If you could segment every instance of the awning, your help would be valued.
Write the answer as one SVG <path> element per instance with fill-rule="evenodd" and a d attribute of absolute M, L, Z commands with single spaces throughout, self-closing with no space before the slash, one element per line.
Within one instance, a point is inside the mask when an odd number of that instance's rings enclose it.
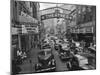
<path fill-rule="evenodd" d="M 40 22 L 36 19 L 28 15 L 24 14 L 22 15 L 18 15 L 18 16 L 17 20 L 13 20 L 11 21 L 15 24 L 19 24 L 16 26 L 18 27 L 18 25 L 36 25 L 36 26 L 40 24 L 37 24 Z"/>

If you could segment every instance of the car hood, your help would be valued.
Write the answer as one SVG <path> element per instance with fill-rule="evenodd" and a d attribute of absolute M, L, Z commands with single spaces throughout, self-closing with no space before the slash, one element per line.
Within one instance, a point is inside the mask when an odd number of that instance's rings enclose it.
<path fill-rule="evenodd" d="M 50 54 L 45 56 L 43 55 L 39 55 L 39 58 L 43 60 L 45 60 L 50 59 L 48 58 L 52 55 Z"/>

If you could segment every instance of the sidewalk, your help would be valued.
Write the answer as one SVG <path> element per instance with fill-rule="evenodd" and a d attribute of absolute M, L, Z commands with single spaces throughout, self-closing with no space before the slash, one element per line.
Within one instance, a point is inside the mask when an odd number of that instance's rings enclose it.
<path fill-rule="evenodd" d="M 30 52 L 30 54 L 29 58 L 24 61 L 23 64 L 19 65 L 19 67 L 20 67 L 22 71 L 18 72 L 21 73 L 23 74 L 24 73 L 31 73 L 35 72 L 35 65 L 38 61 L 37 56 L 37 51 L 38 53 L 39 49 L 34 48 L 36 49 L 33 48 Z"/>

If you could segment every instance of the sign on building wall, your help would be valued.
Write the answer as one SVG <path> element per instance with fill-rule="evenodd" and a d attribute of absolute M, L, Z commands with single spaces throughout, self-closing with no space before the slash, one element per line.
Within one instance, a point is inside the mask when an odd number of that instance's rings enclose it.
<path fill-rule="evenodd" d="M 41 20 L 43 20 L 53 18 L 64 18 L 68 20 L 72 20 L 72 16 L 68 15 L 69 14 L 59 13 L 61 12 L 57 10 L 56 9 L 54 13 L 53 13 L 42 15 L 41 16 Z"/>
<path fill-rule="evenodd" d="M 88 26 L 90 27 L 84 27 L 77 29 L 79 28 L 75 29 L 74 28 L 70 30 L 72 31 L 70 32 L 75 33 L 93 33 L 93 27 L 91 26 L 92 27 Z"/>
<path fill-rule="evenodd" d="M 85 29 L 86 33 L 93 33 L 93 27 L 88 27 L 86 28 Z"/>
<path fill-rule="evenodd" d="M 79 33 L 85 33 L 85 28 L 80 28 L 79 31 Z"/>
<path fill-rule="evenodd" d="M 64 18 L 70 20 L 72 19 L 72 17 L 68 15 L 61 13 L 55 14 L 57 13 L 53 13 L 49 14 L 43 15 L 41 16 L 41 20 L 43 20 L 53 18 Z"/>
<path fill-rule="evenodd" d="M 38 25 L 37 27 L 33 27 L 31 24 L 30 26 L 26 26 L 27 32 L 33 32 L 38 33 Z"/>

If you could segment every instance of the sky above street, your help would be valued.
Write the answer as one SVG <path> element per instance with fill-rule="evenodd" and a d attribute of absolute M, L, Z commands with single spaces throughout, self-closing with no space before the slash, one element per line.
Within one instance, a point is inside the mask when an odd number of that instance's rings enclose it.
<path fill-rule="evenodd" d="M 49 3 L 40 3 L 40 10 L 47 9 L 45 8 L 55 7 L 57 4 L 59 6 L 63 4 L 59 4 Z"/>
<path fill-rule="evenodd" d="M 60 4 L 54 3 L 56 4 L 52 3 L 40 3 L 40 10 L 42 10 L 48 8 L 57 6 L 60 7 L 60 6 L 65 9 L 72 10 L 74 9 L 72 8 L 76 6 L 75 5 L 67 4 Z"/>

